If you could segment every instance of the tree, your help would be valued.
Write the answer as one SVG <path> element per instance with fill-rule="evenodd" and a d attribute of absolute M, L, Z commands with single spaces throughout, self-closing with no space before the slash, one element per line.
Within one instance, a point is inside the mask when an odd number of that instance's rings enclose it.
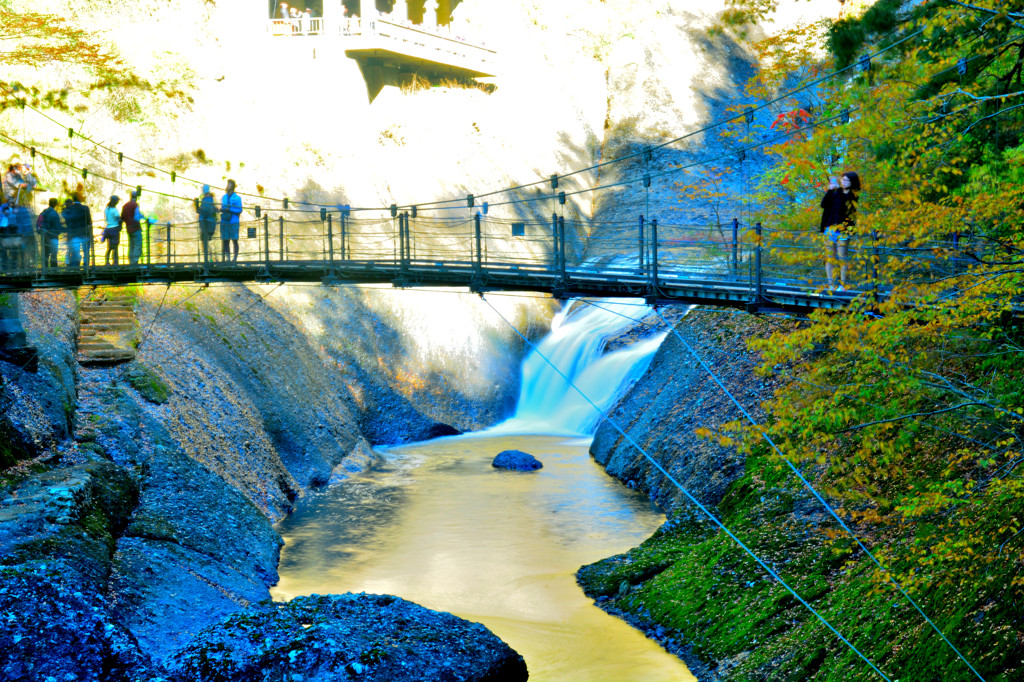
<path fill-rule="evenodd" d="M 789 34 L 766 45 L 786 69 L 762 68 L 750 86 L 751 97 L 769 98 L 793 85 L 857 62 L 856 55 L 885 48 L 865 69 L 853 68 L 817 86 L 811 98 L 782 100 L 756 134 L 786 126 L 788 134 L 767 149 L 774 160 L 759 182 L 760 220 L 779 228 L 764 239 L 777 263 L 803 273 L 820 272 L 824 252 L 817 229 L 822 185 L 832 170 L 856 169 L 865 183 L 852 248 L 856 299 L 846 312 L 817 311 L 801 328 L 753 342 L 764 358 L 763 374 L 784 374 L 785 381 L 768 405 L 769 423 L 756 427 L 735 423 L 720 436 L 737 436 L 748 453 L 762 447 L 765 434 L 828 495 L 869 542 L 890 572 L 874 571 L 874 590 L 887 591 L 892 576 L 947 626 L 971 613 L 989 638 L 957 642 L 990 674 L 1007 673 L 1005 661 L 1020 658 L 1024 596 L 1024 266 L 1024 6 L 1020 0 L 941 1 L 915 5 L 884 0 L 860 18 L 851 17 L 828 27 L 831 54 L 820 60 L 807 48 L 806 33 Z M 737 3 L 745 22 L 771 3 Z M 935 647 L 926 630 L 905 646 Z M 872 295 L 877 286 L 889 295 L 879 304 Z"/>

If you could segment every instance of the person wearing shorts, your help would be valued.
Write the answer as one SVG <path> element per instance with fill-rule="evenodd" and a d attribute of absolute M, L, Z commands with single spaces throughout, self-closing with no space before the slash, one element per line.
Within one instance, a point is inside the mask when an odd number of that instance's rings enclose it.
<path fill-rule="evenodd" d="M 826 238 L 826 255 L 825 264 L 829 290 L 845 291 L 848 269 L 846 257 L 849 237 L 855 223 L 857 196 L 855 192 L 861 189 L 859 177 L 855 171 L 844 172 L 839 181 L 831 179 L 830 186 L 821 202 L 822 213 L 821 230 Z M 834 266 L 837 260 L 840 266 L 840 284 L 836 288 Z"/>

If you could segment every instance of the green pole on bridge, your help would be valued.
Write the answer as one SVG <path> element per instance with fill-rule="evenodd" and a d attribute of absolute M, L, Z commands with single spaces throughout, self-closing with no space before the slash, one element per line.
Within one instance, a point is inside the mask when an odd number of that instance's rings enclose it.
<path fill-rule="evenodd" d="M 558 217 L 559 252 L 560 256 L 559 261 L 559 276 L 562 288 L 567 285 L 566 265 L 565 236 L 565 228 L 564 217 L 560 216 Z"/>
<path fill-rule="evenodd" d="M 558 217 L 556 213 L 552 213 L 552 226 L 553 248 L 554 268 L 552 269 L 557 271 L 560 262 L 558 232 Z"/>
<path fill-rule="evenodd" d="M 755 225 L 756 240 L 755 259 L 755 305 L 760 303 L 762 299 L 762 225 L 758 221 Z"/>
<path fill-rule="evenodd" d="M 652 293 L 657 297 L 659 281 L 658 260 L 658 221 L 656 218 L 651 220 L 651 272 L 652 284 L 651 282 Z"/>
<path fill-rule="evenodd" d="M 329 213 L 327 217 L 328 251 L 329 261 L 333 263 L 334 257 L 333 232 L 332 216 Z"/>
<path fill-rule="evenodd" d="M 738 273 L 738 246 L 739 224 L 738 219 L 734 218 L 732 221 L 732 259 L 732 273 L 735 277 Z"/>
<path fill-rule="evenodd" d="M 638 270 L 641 274 L 644 269 L 644 243 L 645 221 L 644 215 L 639 215 L 639 222 L 638 247 L 639 266 Z"/>
<path fill-rule="evenodd" d="M 474 217 L 475 227 L 475 235 L 476 251 L 475 256 L 474 269 L 478 277 L 482 274 L 482 245 L 481 222 L 481 216 L 480 212 L 476 212 Z"/>
<path fill-rule="evenodd" d="M 400 267 L 403 275 L 407 275 L 409 266 L 408 230 L 408 214 L 404 212 L 399 215 L 399 234 L 401 253 Z"/>
<path fill-rule="evenodd" d="M 346 231 L 347 231 L 347 218 L 342 212 L 341 219 L 341 256 L 342 260 L 346 260 L 347 258 Z"/>
<path fill-rule="evenodd" d="M 284 261 L 284 217 L 280 215 L 279 220 L 279 261 Z"/>
<path fill-rule="evenodd" d="M 266 267 L 269 268 L 270 261 L 269 246 L 269 216 L 264 213 L 263 220 L 264 244 L 264 259 L 266 263 Z"/>
<path fill-rule="evenodd" d="M 166 248 L 166 262 L 168 267 L 170 267 L 172 258 L 171 251 L 172 246 L 171 237 L 171 229 L 172 225 L 169 221 L 166 224 L 166 236 L 165 240 Z"/>

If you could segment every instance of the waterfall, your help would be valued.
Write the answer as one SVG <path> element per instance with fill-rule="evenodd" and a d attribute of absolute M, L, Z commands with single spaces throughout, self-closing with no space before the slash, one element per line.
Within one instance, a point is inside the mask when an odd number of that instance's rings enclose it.
<path fill-rule="evenodd" d="M 651 310 L 645 306 L 638 306 L 629 299 L 605 299 L 596 307 L 572 301 L 554 318 L 551 331 L 524 360 L 521 372 L 521 385 L 515 415 L 487 432 L 550 434 L 593 434 L 601 415 L 550 366 L 548 360 L 592 401 L 603 410 L 610 408 L 644 372 L 665 335 L 659 333 L 609 353 L 603 353 L 607 339 L 628 328 Z"/>

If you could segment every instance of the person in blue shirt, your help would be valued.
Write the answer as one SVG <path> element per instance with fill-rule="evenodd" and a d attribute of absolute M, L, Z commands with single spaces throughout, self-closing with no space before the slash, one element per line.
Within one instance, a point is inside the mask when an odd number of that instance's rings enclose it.
<path fill-rule="evenodd" d="M 242 202 L 240 196 L 235 193 L 236 184 L 233 179 L 228 179 L 225 192 L 222 198 L 220 209 L 221 213 L 220 229 L 222 244 L 222 258 L 224 262 L 237 262 L 239 249 L 238 241 L 239 235 L 240 215 L 242 211 Z M 233 258 L 228 247 L 233 246 Z"/>
<path fill-rule="evenodd" d="M 66 207 L 63 215 L 67 231 L 68 249 L 68 265 L 72 267 L 89 266 L 93 235 L 93 223 L 90 208 L 82 202 L 82 194 L 79 190 L 73 194 L 73 203 Z"/>

